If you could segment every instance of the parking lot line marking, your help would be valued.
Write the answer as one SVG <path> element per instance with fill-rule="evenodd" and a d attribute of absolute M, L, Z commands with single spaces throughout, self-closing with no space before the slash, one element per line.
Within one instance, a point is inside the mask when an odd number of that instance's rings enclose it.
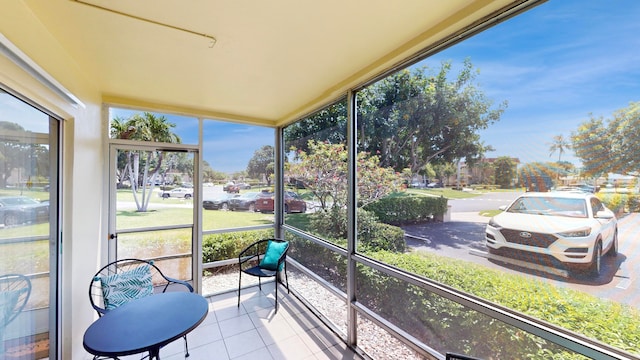
<path fill-rule="evenodd" d="M 616 286 L 616 288 L 622 289 L 624 290 L 628 289 L 632 281 L 630 278 L 624 278 L 626 279 L 622 279 Z"/>
<path fill-rule="evenodd" d="M 474 249 L 470 249 L 469 252 L 470 254 L 496 260 L 518 266 L 535 270 L 546 272 L 555 275 L 565 277 L 569 277 L 568 271 L 551 267 L 535 264 L 528 262 L 510 258 L 492 254 Z"/>
<path fill-rule="evenodd" d="M 405 233 L 405 237 L 408 237 L 414 239 L 420 240 L 425 242 L 429 244 L 431 244 L 431 241 L 429 239 L 420 237 Z"/>

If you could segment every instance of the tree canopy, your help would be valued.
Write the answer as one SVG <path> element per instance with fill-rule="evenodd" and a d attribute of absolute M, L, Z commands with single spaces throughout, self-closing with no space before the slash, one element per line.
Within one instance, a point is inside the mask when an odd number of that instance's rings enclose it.
<path fill-rule="evenodd" d="M 380 156 L 382 166 L 391 166 L 397 171 L 408 168 L 415 173 L 423 169 L 427 163 L 449 163 L 464 158 L 469 165 L 477 162 L 483 155 L 486 147 L 480 140 L 479 130 L 485 129 L 491 124 L 499 120 L 506 106 L 506 101 L 496 108 L 492 108 L 493 104 L 475 84 L 476 73 L 470 61 L 466 59 L 456 79 L 450 79 L 451 62 L 443 62 L 437 73 L 426 67 L 413 70 L 405 69 L 366 88 L 358 94 L 358 125 L 360 149 Z"/>
<path fill-rule="evenodd" d="M 304 182 L 306 188 L 310 190 L 320 203 L 321 208 L 326 209 L 331 207 L 341 209 L 345 208 L 347 204 L 347 178 L 348 172 L 347 151 L 345 146 L 341 144 L 332 144 L 310 140 L 307 146 L 308 151 L 296 149 L 296 160 L 288 163 L 286 175 Z M 357 156 L 358 182 L 357 186 L 358 206 L 361 207 L 400 189 L 402 182 L 402 176 L 395 172 L 392 168 L 380 166 L 378 157 L 361 151 Z"/>
<path fill-rule="evenodd" d="M 513 180 L 516 175 L 516 164 L 510 157 L 506 156 L 502 156 L 497 158 L 493 164 L 495 173 L 495 183 L 502 188 L 509 188 L 513 184 Z"/>
<path fill-rule="evenodd" d="M 121 183 L 128 178 L 131 184 L 131 188 L 138 211 L 142 212 L 147 211 L 149 201 L 152 195 L 152 191 L 155 184 L 154 180 L 162 168 L 166 151 L 151 151 L 129 150 L 120 154 L 118 161 L 119 180 Z M 171 123 L 163 116 L 157 116 L 151 113 L 145 112 L 141 114 L 135 114 L 127 119 L 116 117 L 111 121 L 110 132 L 112 138 L 154 142 L 181 143 L 180 138 L 171 131 L 176 125 Z M 173 159 L 176 167 L 180 163 L 177 159 Z M 191 165 L 191 174 L 194 169 Z M 189 169 L 181 169 L 185 172 Z"/>
<path fill-rule="evenodd" d="M 393 167 L 398 173 L 407 168 L 413 173 L 422 173 L 428 164 L 442 164 L 454 162 L 464 158 L 468 164 L 473 164 L 483 157 L 489 147 L 482 143 L 478 131 L 499 120 L 506 106 L 506 101 L 494 108 L 493 103 L 475 83 L 476 73 L 470 61 L 466 60 L 457 76 L 451 76 L 452 62 L 443 62 L 437 71 L 424 67 L 412 70 L 406 69 L 398 72 L 365 88 L 357 93 L 357 125 L 359 150 L 378 155 L 382 167 Z M 286 144 L 306 151 L 308 140 L 346 144 L 346 101 L 342 100 L 284 129 Z"/>
<path fill-rule="evenodd" d="M 576 156 L 580 159 L 583 165 L 583 174 L 589 176 L 598 176 L 609 172 L 618 173 L 625 173 L 636 172 L 640 170 L 640 158 L 636 155 L 640 153 L 640 112 L 640 102 L 632 102 L 628 107 L 614 111 L 612 119 L 596 118 L 591 115 L 590 119 L 580 124 L 575 132 L 571 135 L 572 146 Z"/>
<path fill-rule="evenodd" d="M 246 171 L 249 176 L 256 179 L 260 179 L 264 175 L 266 179 L 270 179 L 270 177 L 274 172 L 274 157 L 275 151 L 273 146 L 269 145 L 264 145 L 259 149 L 254 152 L 254 154 L 248 163 Z"/>
<path fill-rule="evenodd" d="M 27 177 L 37 177 L 46 178 L 49 174 L 49 151 L 47 147 L 43 145 L 29 142 L 26 143 L 20 139 L 32 136 L 31 131 L 27 131 L 20 125 L 16 123 L 5 121 L 0 121 L 0 132 L 4 135 L 2 141 L 0 141 L 0 187 L 6 187 L 7 181 L 16 169 L 22 169 L 21 175 L 22 179 L 15 179 L 16 182 L 21 181 Z"/>

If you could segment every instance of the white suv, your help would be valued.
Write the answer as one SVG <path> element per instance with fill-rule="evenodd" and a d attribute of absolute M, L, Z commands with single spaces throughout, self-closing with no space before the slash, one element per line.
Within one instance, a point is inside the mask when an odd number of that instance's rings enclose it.
<path fill-rule="evenodd" d="M 587 270 L 596 277 L 601 273 L 601 256 L 605 253 L 615 257 L 618 251 L 617 220 L 613 212 L 605 207 L 595 195 L 589 193 L 575 192 L 532 192 L 521 195 L 507 207 L 500 209 L 505 211 L 493 217 L 486 227 L 485 241 L 490 253 L 511 257 L 517 253 L 550 257 L 574 269 Z"/>
<path fill-rule="evenodd" d="M 193 195 L 193 188 L 176 188 L 169 191 L 164 191 L 159 194 L 160 197 L 165 198 L 175 197 L 176 198 L 181 198 L 190 199 Z"/>

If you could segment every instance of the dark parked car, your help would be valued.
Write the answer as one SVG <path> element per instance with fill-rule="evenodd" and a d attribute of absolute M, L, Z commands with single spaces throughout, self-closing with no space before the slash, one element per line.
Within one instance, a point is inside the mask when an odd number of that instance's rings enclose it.
<path fill-rule="evenodd" d="M 255 211 L 256 202 L 263 196 L 263 193 L 255 192 L 248 192 L 236 197 L 229 200 L 229 210 L 247 210 L 251 212 Z"/>
<path fill-rule="evenodd" d="M 300 198 L 299 195 L 293 192 L 287 191 L 285 194 L 285 199 L 284 209 L 285 213 L 289 213 L 296 212 L 305 213 L 307 209 L 307 205 L 305 201 Z M 265 192 L 267 193 L 262 193 L 263 197 L 256 203 L 256 211 L 259 211 L 263 213 L 270 212 L 274 212 L 274 194 L 270 192 Z"/>
<path fill-rule="evenodd" d="M 229 210 L 229 203 L 230 199 L 241 196 L 237 194 L 222 194 L 217 197 L 212 199 L 208 199 L 203 201 L 203 208 L 209 210 Z"/>
<path fill-rule="evenodd" d="M 0 219 L 3 223 L 5 227 L 17 225 L 29 222 L 41 222 L 48 221 L 49 217 L 49 202 L 41 202 L 25 196 L 7 196 L 5 197 L 0 197 Z"/>

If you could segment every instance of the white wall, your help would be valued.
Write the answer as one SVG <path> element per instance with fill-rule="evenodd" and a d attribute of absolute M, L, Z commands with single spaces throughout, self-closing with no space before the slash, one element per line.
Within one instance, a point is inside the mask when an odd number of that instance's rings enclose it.
<path fill-rule="evenodd" d="M 57 40 L 53 38 L 21 1 L 4 1 L 0 6 L 0 32 L 30 58 L 84 103 L 84 107 L 74 107 L 39 83 L 5 57 L 0 54 L 0 83 L 26 97 L 64 119 L 62 151 L 63 155 L 63 168 L 61 174 L 63 189 L 61 203 L 63 207 L 62 236 L 62 302 L 61 306 L 63 359 L 87 357 L 82 345 L 83 333 L 95 317 L 88 300 L 87 291 L 90 279 L 97 269 L 106 237 L 106 231 L 100 222 L 107 205 L 102 196 L 106 178 L 103 168 L 103 127 L 101 123 L 101 96 L 91 85 L 91 78 L 80 72 Z"/>

